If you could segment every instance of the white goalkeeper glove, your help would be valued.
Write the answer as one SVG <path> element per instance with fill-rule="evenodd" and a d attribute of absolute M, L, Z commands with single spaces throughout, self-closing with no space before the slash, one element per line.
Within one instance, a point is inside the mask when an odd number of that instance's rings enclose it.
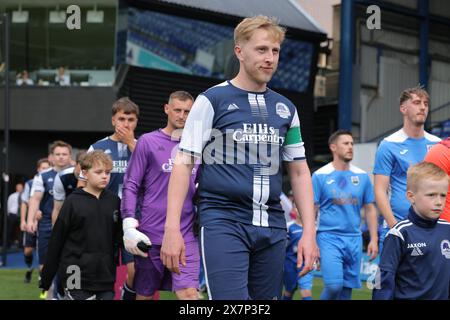
<path fill-rule="evenodd" d="M 147 236 L 136 229 L 140 223 L 135 219 L 130 217 L 124 219 L 122 224 L 123 228 L 123 233 L 124 233 L 123 237 L 125 249 L 129 252 L 134 255 L 139 255 L 143 257 L 147 257 L 148 255 L 142 251 L 137 247 L 137 244 L 142 241 L 149 246 L 151 245 L 151 241 Z"/>

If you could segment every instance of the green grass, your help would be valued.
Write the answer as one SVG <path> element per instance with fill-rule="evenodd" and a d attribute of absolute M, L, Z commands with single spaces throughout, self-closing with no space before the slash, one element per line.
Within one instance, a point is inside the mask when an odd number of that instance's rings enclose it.
<path fill-rule="evenodd" d="M 23 282 L 26 269 L 6 269 L 4 270 L 0 269 L 0 300 L 39 300 L 39 295 L 40 291 L 38 287 L 36 270 L 34 271 L 32 281 L 29 285 Z M 371 290 L 367 289 L 366 285 L 363 281 L 362 288 L 353 290 L 352 300 L 371 300 Z M 313 286 L 313 299 L 318 300 L 323 287 L 323 283 L 321 278 L 315 278 Z M 168 292 L 160 292 L 160 300 L 172 300 L 176 299 L 175 294 Z M 294 296 L 294 300 L 300 300 L 300 295 L 297 290 Z"/>
<path fill-rule="evenodd" d="M 34 270 L 31 283 L 24 283 L 24 278 L 26 269 L 5 269 L 0 271 L 0 300 L 39 300 L 40 289 L 38 287 L 38 274 L 37 270 Z"/>

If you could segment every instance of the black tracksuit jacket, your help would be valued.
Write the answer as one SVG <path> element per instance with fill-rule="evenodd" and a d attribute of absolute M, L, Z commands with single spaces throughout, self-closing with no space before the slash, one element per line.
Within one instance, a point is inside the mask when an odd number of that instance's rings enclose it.
<path fill-rule="evenodd" d="M 117 195 L 107 190 L 103 191 L 98 199 L 93 195 L 81 189 L 77 189 L 65 200 L 52 232 L 47 255 L 41 277 L 40 287 L 46 290 L 50 287 L 55 274 L 58 273 L 61 287 L 71 289 L 76 282 L 74 277 L 76 269 L 80 271 L 81 287 L 76 289 L 95 291 L 105 291 L 114 290 L 115 277 L 118 254 L 118 246 L 121 242 L 122 234 L 120 215 L 120 200 Z"/>

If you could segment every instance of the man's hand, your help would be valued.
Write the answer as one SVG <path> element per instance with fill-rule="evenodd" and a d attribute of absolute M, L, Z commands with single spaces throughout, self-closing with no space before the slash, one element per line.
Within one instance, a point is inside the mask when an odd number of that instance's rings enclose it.
<path fill-rule="evenodd" d="M 166 230 L 164 234 L 161 250 L 160 256 L 163 263 L 170 271 L 175 273 L 180 274 L 179 265 L 181 261 L 182 266 L 186 266 L 185 247 L 185 243 L 180 231 L 175 229 L 171 230 Z"/>
<path fill-rule="evenodd" d="M 124 234 L 123 237 L 125 248 L 127 251 L 134 255 L 139 255 L 143 257 L 147 257 L 149 255 L 146 253 L 141 251 L 138 247 L 138 243 L 142 241 L 149 246 L 151 245 L 151 241 L 147 236 L 136 229 L 140 223 L 135 219 L 130 217 L 123 220 L 123 230 Z"/>
<path fill-rule="evenodd" d="M 20 229 L 22 232 L 26 232 L 27 230 L 27 222 L 23 220 L 22 220 L 20 224 Z"/>
<path fill-rule="evenodd" d="M 320 257 L 319 249 L 317 245 L 315 237 L 315 233 L 312 235 L 307 237 L 303 235 L 298 244 L 297 261 L 297 268 L 301 268 L 304 262 L 303 268 L 299 275 L 302 276 L 313 270 L 314 270 L 314 266 L 318 261 Z"/>
<path fill-rule="evenodd" d="M 128 146 L 133 145 L 134 145 L 135 141 L 134 131 L 118 125 L 115 128 L 116 134 L 120 140 L 122 142 L 128 145 Z"/>
<path fill-rule="evenodd" d="M 42 218 L 42 212 L 43 211 L 39 210 L 36 212 L 35 219 L 37 222 L 41 220 Z"/>
<path fill-rule="evenodd" d="M 27 232 L 34 234 L 36 233 L 37 227 L 37 222 L 35 219 L 34 221 L 28 220 L 27 222 L 27 226 L 26 228 Z"/>
<path fill-rule="evenodd" d="M 368 245 L 367 250 L 367 255 L 371 257 L 368 259 L 371 261 L 375 259 L 377 257 L 378 251 L 378 241 L 376 240 L 371 240 Z"/>

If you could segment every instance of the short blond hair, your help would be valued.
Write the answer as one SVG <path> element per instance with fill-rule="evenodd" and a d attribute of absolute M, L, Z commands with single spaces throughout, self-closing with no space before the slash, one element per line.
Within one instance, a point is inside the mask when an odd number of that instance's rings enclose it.
<path fill-rule="evenodd" d="M 240 44 L 249 40 L 253 34 L 257 29 L 264 29 L 269 32 L 272 37 L 281 44 L 284 40 L 286 31 L 286 29 L 280 26 L 277 19 L 274 17 L 269 17 L 262 15 L 257 16 L 249 17 L 242 20 L 236 27 L 234 31 L 234 38 L 235 44 Z"/>
<path fill-rule="evenodd" d="M 432 163 L 426 162 L 421 162 L 410 167 L 407 172 L 407 190 L 416 191 L 421 182 L 425 180 L 431 180 L 435 181 L 442 180 L 450 180 L 446 172 L 436 165 Z"/>
<path fill-rule="evenodd" d="M 113 164 L 111 157 L 102 150 L 95 150 L 91 152 L 89 152 L 82 158 L 80 162 L 80 166 L 82 170 L 87 170 L 91 169 L 94 165 L 95 164 L 103 164 L 107 168 L 112 170 Z"/>

